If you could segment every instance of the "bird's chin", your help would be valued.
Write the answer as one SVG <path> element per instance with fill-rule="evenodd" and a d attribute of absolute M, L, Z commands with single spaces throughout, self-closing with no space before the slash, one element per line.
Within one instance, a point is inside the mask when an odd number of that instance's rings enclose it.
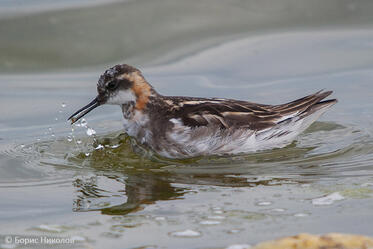
<path fill-rule="evenodd" d="M 130 102 L 134 102 L 136 101 L 136 97 L 132 91 L 128 91 L 128 90 L 126 91 L 117 91 L 117 92 L 110 95 L 107 99 L 105 103 L 105 104 L 116 105 L 124 105 Z"/>
<path fill-rule="evenodd" d="M 68 118 L 71 122 L 71 124 L 74 124 L 76 122 L 91 111 L 97 107 L 101 105 L 102 105 L 102 100 L 101 102 L 97 96 L 95 99 L 88 104 L 77 111 Z"/>

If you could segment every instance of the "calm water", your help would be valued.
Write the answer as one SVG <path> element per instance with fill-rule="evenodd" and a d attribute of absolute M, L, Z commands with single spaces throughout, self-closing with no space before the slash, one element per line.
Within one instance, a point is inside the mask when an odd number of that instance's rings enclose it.
<path fill-rule="evenodd" d="M 18 11 L 15 2 L 5 1 L 0 4 L 0 80 L 0 235 L 36 235 L 75 236 L 79 241 L 75 247 L 112 248 L 223 248 L 235 244 L 249 244 L 303 232 L 316 233 L 339 232 L 372 235 L 373 181 L 373 22 L 371 1 L 296 1 L 277 1 L 271 4 L 260 1 L 233 1 L 229 3 L 206 0 L 197 2 L 162 0 L 148 1 L 138 0 L 105 4 L 96 0 L 94 5 L 85 1 L 69 1 L 62 5 L 49 1 L 30 1 Z M 121 131 L 122 116 L 119 107 L 104 106 L 89 114 L 84 122 L 72 127 L 66 120 L 68 116 L 95 96 L 95 85 L 102 70 L 118 62 L 131 63 L 141 68 L 149 82 L 162 94 L 236 98 L 263 103 L 279 104 L 322 89 L 333 90 L 338 103 L 294 142 L 286 148 L 230 157 L 197 158 L 186 160 L 166 160 L 141 149 Z M 15 248 L 4 242 L 0 240 L 0 248 Z"/>

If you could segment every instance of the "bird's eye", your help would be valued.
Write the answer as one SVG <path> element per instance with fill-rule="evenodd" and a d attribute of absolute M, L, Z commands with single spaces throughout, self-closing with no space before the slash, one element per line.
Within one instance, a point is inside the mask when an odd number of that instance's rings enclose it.
<path fill-rule="evenodd" d="M 118 86 L 118 82 L 116 81 L 111 81 L 107 84 L 106 88 L 109 90 L 115 90 Z"/>

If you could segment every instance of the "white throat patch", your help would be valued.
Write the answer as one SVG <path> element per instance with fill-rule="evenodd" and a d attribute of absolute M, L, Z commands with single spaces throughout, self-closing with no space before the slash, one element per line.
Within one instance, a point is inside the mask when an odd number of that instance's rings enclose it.
<path fill-rule="evenodd" d="M 119 90 L 116 94 L 112 96 L 107 100 L 107 104 L 118 105 L 127 104 L 125 103 L 132 102 L 130 101 L 136 102 L 136 97 L 131 89 L 127 89 L 129 90 Z"/>

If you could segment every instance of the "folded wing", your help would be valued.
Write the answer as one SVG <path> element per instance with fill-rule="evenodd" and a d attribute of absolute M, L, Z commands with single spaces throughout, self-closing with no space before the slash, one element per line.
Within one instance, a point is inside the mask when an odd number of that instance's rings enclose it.
<path fill-rule="evenodd" d="M 338 101 L 334 99 L 322 101 L 333 92 L 331 91 L 320 91 L 315 93 L 288 103 L 279 105 L 265 105 L 242 101 L 226 99 L 199 99 L 191 101 L 185 101 L 180 111 L 180 116 L 183 124 L 190 127 L 213 126 L 217 125 L 222 129 L 239 128 L 252 130 L 258 132 L 274 127 L 279 124 L 295 118 L 300 119 L 304 118 L 322 109 L 327 108 Z"/>

